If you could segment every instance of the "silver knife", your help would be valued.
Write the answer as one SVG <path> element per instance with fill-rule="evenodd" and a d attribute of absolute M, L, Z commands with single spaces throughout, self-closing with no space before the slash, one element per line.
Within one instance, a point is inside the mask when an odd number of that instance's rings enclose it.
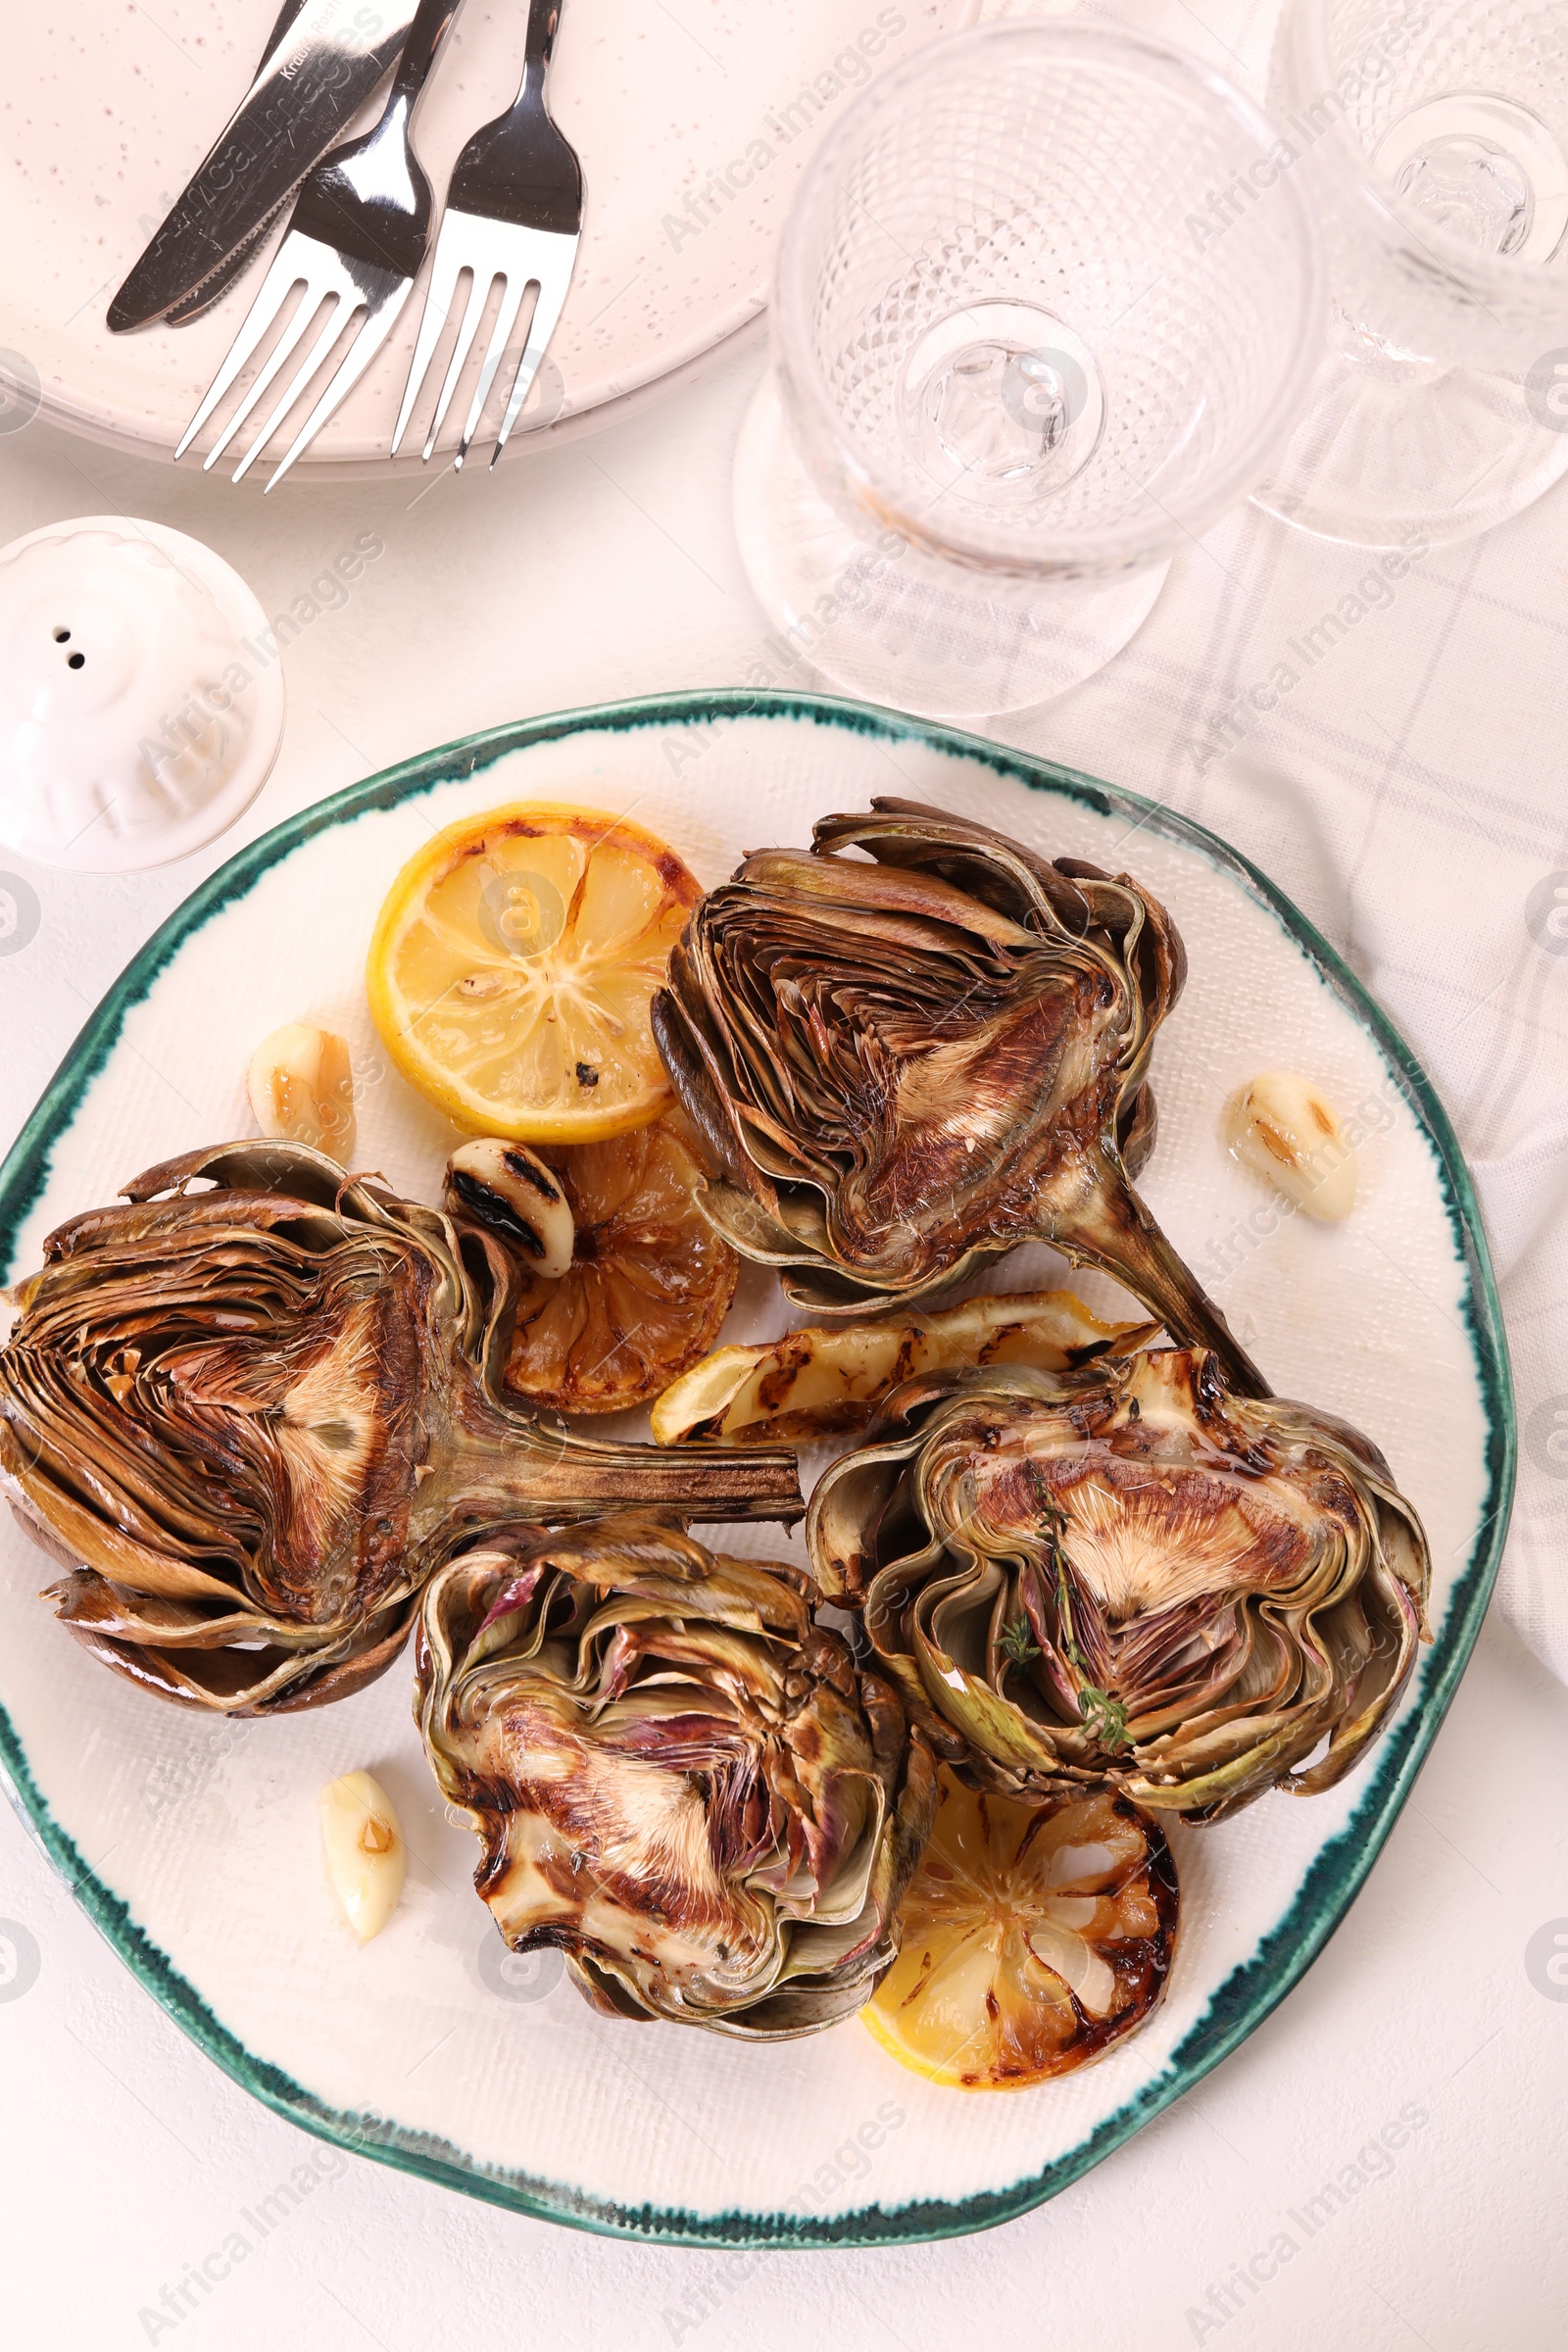
<path fill-rule="evenodd" d="M 249 91 L 116 295 L 107 315 L 112 331 L 124 332 L 185 306 L 272 215 L 343 132 L 399 56 L 417 0 L 305 0 L 290 24 L 280 16 L 269 53 Z"/>
<path fill-rule="evenodd" d="M 197 290 L 164 314 L 165 324 L 181 325 L 204 314 L 247 269 L 278 221 L 284 208 L 281 204 L 204 280 Z M 270 35 L 257 68 L 258 76 L 265 71 L 268 61 L 299 14 L 305 0 L 283 0 L 280 12 Z"/>
<path fill-rule="evenodd" d="M 248 269 L 282 219 L 289 203 L 286 197 L 226 258 L 190 295 L 172 306 L 163 316 L 163 324 L 180 327 L 203 315 L 227 292 L 232 283 Z"/>

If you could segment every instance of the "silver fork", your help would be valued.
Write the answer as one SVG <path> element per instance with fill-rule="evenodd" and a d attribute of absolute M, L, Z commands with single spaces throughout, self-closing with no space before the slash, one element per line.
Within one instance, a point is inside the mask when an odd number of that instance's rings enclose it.
<path fill-rule="evenodd" d="M 346 326 L 364 312 L 339 365 L 267 484 L 272 490 L 367 370 L 391 334 L 430 246 L 434 203 L 430 184 L 414 152 L 410 134 L 414 112 L 461 0 L 422 0 L 409 32 L 383 115 L 372 130 L 332 154 L 302 182 L 286 235 L 234 343 L 174 453 L 182 457 L 250 360 L 296 285 L 305 288 L 289 324 L 204 461 L 204 470 L 214 465 L 307 338 L 323 303 L 327 306 L 308 351 L 231 478 L 240 480 L 270 440 Z"/>
<path fill-rule="evenodd" d="M 422 454 L 428 462 L 498 276 L 504 283 L 500 306 L 455 461 L 461 467 L 475 433 L 530 282 L 539 292 L 490 465 L 498 461 L 555 330 L 572 274 L 582 222 L 583 193 L 579 159 L 548 114 L 545 81 L 559 24 L 562 0 L 529 0 L 523 79 L 514 107 L 470 137 L 452 173 L 416 345 L 391 446 L 396 455 L 465 271 L 472 276 L 451 358 Z"/>

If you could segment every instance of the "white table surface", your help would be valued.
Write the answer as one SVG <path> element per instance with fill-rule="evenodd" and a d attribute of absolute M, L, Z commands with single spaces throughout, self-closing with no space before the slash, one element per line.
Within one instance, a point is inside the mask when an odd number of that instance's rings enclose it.
<path fill-rule="evenodd" d="M 1547 2352 L 1565 2341 L 1564 2121 L 1568 2083 L 1568 1990 L 1526 1969 L 1532 1936 L 1568 1913 L 1568 1697 L 1494 1612 L 1417 1789 L 1349 1918 L 1305 1981 L 1240 2052 L 1159 2122 L 1048 2207 L 981 2237 L 888 2251 L 730 2256 L 612 2242 L 509 2215 L 321 2145 L 256 2105 L 191 2046 L 104 1945 L 17 1822 L 0 1807 L 0 1919 L 22 1923 L 39 1949 L 37 1981 L 0 2004 L 0 2213 L 7 2251 L 1 2342 L 18 2352 L 142 2345 L 514 2351 L 816 2343 L 922 2352 L 998 2342 L 1039 2352 L 1224 2343 L 1225 2350 Z M 88 1010 L 144 937 L 213 864 L 282 816 L 374 769 L 468 731 L 549 710 L 668 688 L 746 681 L 769 634 L 743 579 L 729 525 L 729 458 L 761 357 L 755 351 L 604 435 L 486 474 L 300 486 L 270 501 L 30 426 L 0 440 L 0 541 L 70 514 L 122 511 L 177 525 L 220 548 L 277 612 L 366 530 L 386 550 L 288 650 L 289 728 L 277 769 L 249 817 L 211 852 L 168 872 L 98 881 L 35 872 L 41 924 L 26 949 L 0 961 L 0 1141 L 14 1134 Z M 1114 673 L 998 734 L 1149 788 L 1145 745 L 1130 728 L 1121 765 L 1105 736 L 1127 683 Z M 1184 555 L 1135 654 L 1157 674 L 1164 612 L 1203 605 L 1209 550 Z M 1234 837 L 1266 858 L 1278 824 L 1267 796 L 1229 803 Z M 238 2230 L 250 2247 L 210 2293 L 179 2299 L 179 2280 Z M 1271 595 L 1323 555 L 1280 531 L 1266 566 Z M 1535 570 L 1568 536 L 1562 504 L 1525 519 Z M 265 2238 L 244 2216 L 289 2179 L 310 2191 Z M 1301 2211 L 1328 2181 L 1349 2191 L 1342 2210 L 1310 2230 Z M 1170 762 L 1161 796 L 1194 807 L 1201 778 Z M 1396 2157 L 1355 2160 L 1399 2116 L 1410 2126 Z M 1432 623 L 1413 600 L 1399 624 L 1418 633 Z M 1487 688 L 1506 727 L 1509 692 Z M 1529 672 L 1508 691 L 1544 696 Z"/>

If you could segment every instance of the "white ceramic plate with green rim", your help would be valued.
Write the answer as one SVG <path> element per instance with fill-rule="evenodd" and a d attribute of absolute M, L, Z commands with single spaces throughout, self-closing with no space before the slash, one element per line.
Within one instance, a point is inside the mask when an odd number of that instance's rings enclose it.
<path fill-rule="evenodd" d="M 900 2069 L 855 2020 L 802 2041 L 757 2048 L 696 2031 L 612 2024 L 586 2011 L 553 1958 L 507 1962 L 469 1881 L 472 1838 L 437 1802 L 411 1720 L 407 1659 L 367 1691 L 314 1714 L 228 1725 L 151 1700 L 89 1661 L 33 1595 L 53 1571 L 15 1529 L 0 1532 L 0 1743 L 23 1807 L 99 1926 L 188 2033 L 240 2082 L 311 2130 L 470 2193 L 586 2227 L 678 2240 L 853 2244 L 940 2235 L 994 2224 L 1058 2191 L 1192 2084 L 1282 2000 L 1345 1914 L 1401 1805 L 1465 1665 L 1495 1571 L 1512 1489 L 1513 1416 L 1500 1320 L 1470 1185 L 1443 1111 L 1392 1028 L 1302 916 L 1223 844 L 1130 794 L 955 733 L 848 704 L 709 693 L 539 719 L 447 748 L 339 794 L 261 839 L 204 884 L 143 950 L 84 1029 L 0 1175 L 0 1257 L 12 1280 L 34 1267 L 45 1231 L 168 1154 L 250 1131 L 241 1079 L 255 1042 L 284 1018 L 316 1017 L 349 1036 L 360 1071 L 360 1163 L 431 1198 L 452 1132 L 386 1068 L 364 1006 L 363 954 L 384 889 L 433 828 L 512 799 L 574 800 L 627 813 L 672 842 L 710 884 L 749 847 L 808 841 L 812 818 L 892 792 L 969 812 L 1045 851 L 1130 868 L 1167 904 L 1188 945 L 1191 980 L 1155 1050 L 1160 1138 L 1142 1189 L 1280 1390 L 1345 1415 L 1382 1446 L 1432 1539 L 1434 1635 L 1388 1735 L 1346 1785 L 1311 1801 L 1271 1794 L 1228 1824 L 1177 1836 L 1185 1920 L 1167 1999 L 1140 2034 L 1077 2077 L 1002 2096 L 939 2089 Z M 1260 1067 L 1308 1072 L 1361 1133 L 1359 1201 L 1343 1227 L 1287 1217 L 1223 1149 L 1217 1118 L 1228 1092 Z M 324 1781 L 365 1765 L 384 1779 L 416 1854 L 403 1903 L 382 1936 L 362 1949 L 336 1912 L 319 1857 L 315 1801 Z M 764 1336 L 786 1320 L 761 1276 L 746 1284 L 728 1337 Z M 993 1272 L 992 1288 L 1029 1288 L 1052 1268 L 1033 1247 Z M 799 1541 L 749 1528 L 736 1546 L 764 1555 Z"/>

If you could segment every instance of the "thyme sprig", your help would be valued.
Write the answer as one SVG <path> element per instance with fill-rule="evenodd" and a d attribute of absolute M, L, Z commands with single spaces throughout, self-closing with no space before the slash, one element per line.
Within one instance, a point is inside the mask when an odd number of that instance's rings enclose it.
<path fill-rule="evenodd" d="M 1040 1647 L 1030 1640 L 1030 1627 L 1026 1616 L 1021 1614 L 1005 1625 L 1001 1636 L 1000 1646 L 1004 1655 L 1011 1664 L 1022 1667 L 1041 1654 Z"/>
<path fill-rule="evenodd" d="M 1049 1520 L 1051 1545 L 1055 1567 L 1058 1626 L 1063 1651 L 1083 1680 L 1078 1694 L 1080 1720 L 1101 1748 L 1112 1755 L 1128 1750 L 1132 1744 L 1127 1732 L 1127 1705 L 1088 1680 L 1088 1664 L 1075 1639 L 1067 1582 L 1065 1550 L 1060 1539 L 1062 1516 L 1053 1512 Z"/>
<path fill-rule="evenodd" d="M 1085 1727 L 1107 1753 L 1115 1754 L 1130 1748 L 1132 1743 L 1127 1733 L 1127 1709 L 1125 1703 L 1093 1685 L 1086 1685 L 1079 1691 L 1080 1716 Z"/>

